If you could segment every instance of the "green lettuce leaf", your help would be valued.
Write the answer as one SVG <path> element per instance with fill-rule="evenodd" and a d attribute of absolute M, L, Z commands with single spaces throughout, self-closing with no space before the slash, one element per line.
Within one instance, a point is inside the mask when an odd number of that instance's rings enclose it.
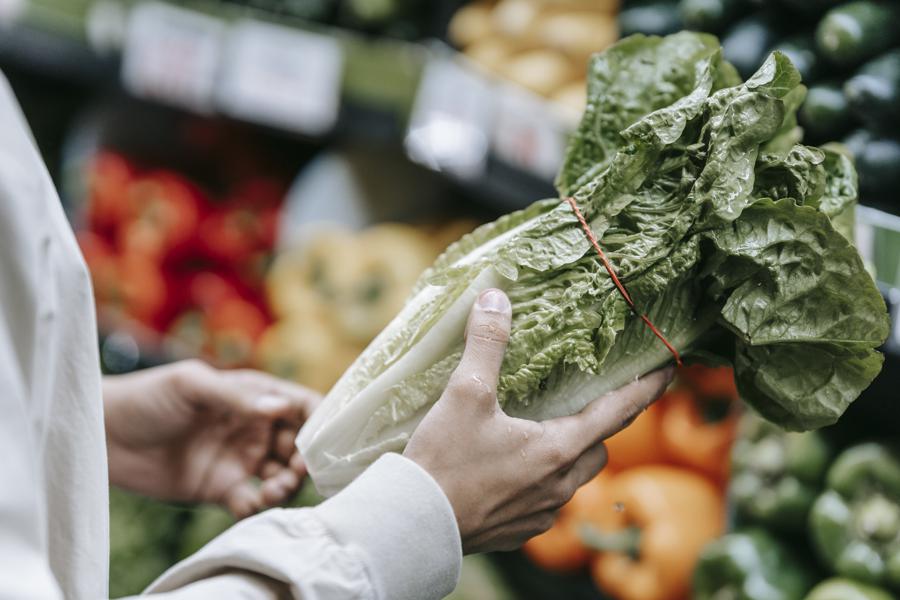
<path fill-rule="evenodd" d="M 876 349 L 887 336 L 888 321 L 884 303 L 850 242 L 834 226 L 855 204 L 856 182 L 851 162 L 834 149 L 801 146 L 795 113 L 805 92 L 796 69 L 784 55 L 774 52 L 748 81 L 741 83 L 712 36 L 685 32 L 664 38 L 632 36 L 593 58 L 589 73 L 589 97 L 584 117 L 568 148 L 557 185 L 561 198 L 573 197 L 638 306 L 683 354 L 735 365 L 740 395 L 767 417 L 787 428 L 808 429 L 834 422 L 880 370 L 881 358 Z M 626 304 L 596 256 L 568 202 L 548 198 L 484 226 L 452 245 L 420 279 L 404 309 L 364 352 L 330 392 L 297 439 L 319 491 L 335 493 L 383 452 L 402 450 L 417 425 L 442 392 L 462 352 L 465 321 L 476 295 L 490 286 L 506 290 L 513 307 L 512 335 L 501 370 L 498 397 L 506 413 L 538 420 L 574 413 L 604 394 L 672 360 L 670 353 Z"/>

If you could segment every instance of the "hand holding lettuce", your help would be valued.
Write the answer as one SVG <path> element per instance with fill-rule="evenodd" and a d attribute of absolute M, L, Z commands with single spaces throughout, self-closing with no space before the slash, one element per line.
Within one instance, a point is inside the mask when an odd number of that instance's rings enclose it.
<path fill-rule="evenodd" d="M 590 68 L 588 104 L 557 181 L 561 198 L 573 197 L 638 306 L 683 355 L 733 363 L 741 397 L 769 419 L 789 429 L 810 429 L 833 423 L 879 372 L 882 358 L 875 350 L 887 336 L 889 324 L 883 301 L 852 245 L 832 223 L 844 222 L 856 199 L 856 178 L 850 162 L 835 150 L 798 145 L 795 112 L 805 93 L 796 70 L 784 56 L 774 52 L 755 75 L 742 84 L 711 36 L 686 32 L 663 38 L 632 36 L 593 58 Z M 483 226 L 450 247 L 422 277 L 404 309 L 353 364 L 302 431 L 298 443 L 320 492 L 335 493 L 383 452 L 402 450 L 418 423 L 442 393 L 462 354 L 464 322 L 474 299 L 487 287 L 504 289 L 512 302 L 513 324 L 497 392 L 502 408 L 510 415 L 539 420 L 576 413 L 589 402 L 668 362 L 672 356 L 640 319 L 635 317 L 596 257 L 569 204 L 552 198 Z"/>
<path fill-rule="evenodd" d="M 674 369 L 659 370 L 626 386 L 577 415 L 539 423 L 506 415 L 499 407 L 496 391 L 511 324 L 511 306 L 503 292 L 491 289 L 480 294 L 467 322 L 465 347 L 461 359 L 441 397 L 418 426 L 403 454 L 421 466 L 440 486 L 454 511 L 464 553 L 513 549 L 553 525 L 557 509 L 607 464 L 607 452 L 601 441 L 614 434 L 661 395 L 673 377 Z"/>

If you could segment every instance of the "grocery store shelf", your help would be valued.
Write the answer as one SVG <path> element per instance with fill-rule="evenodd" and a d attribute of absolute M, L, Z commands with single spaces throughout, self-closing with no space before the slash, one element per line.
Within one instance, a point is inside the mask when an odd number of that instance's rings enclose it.
<path fill-rule="evenodd" d="M 187 3 L 137 1 L 107 14 L 101 26 L 96 23 L 97 7 L 116 3 L 84 1 L 81 26 L 71 25 L 79 17 L 65 14 L 65 26 L 54 29 L 46 7 L 37 19 L 27 11 L 0 35 L 0 62 L 81 80 L 89 85 L 121 85 L 137 96 L 203 113 L 222 115 L 307 138 L 336 137 L 374 137 L 403 143 L 409 158 L 455 181 L 492 210 L 506 212 L 527 206 L 536 199 L 555 195 L 552 181 L 575 121 L 541 97 L 490 76 L 448 46 L 439 42 L 417 43 L 379 38 L 279 17 L 277 26 L 264 11 L 200 0 Z M 885 349 L 889 355 L 900 357 L 900 217 L 862 206 L 857 213 L 857 244 L 876 275 L 890 306 L 895 327 Z M 178 52 L 168 57 L 158 49 L 178 46 Z M 292 43 L 305 51 L 285 52 Z"/>
<path fill-rule="evenodd" d="M 0 30 L 0 63 L 7 64 L 20 69 L 37 72 L 92 85 L 104 84 L 115 80 L 118 69 L 118 58 L 114 56 L 102 56 L 90 48 L 83 40 L 36 27 L 16 26 Z"/>
<path fill-rule="evenodd" d="M 379 38 L 279 17 L 277 26 L 264 11 L 211 2 L 133 2 L 130 9 L 94 10 L 112 3 L 94 2 L 78 17 L 68 13 L 56 19 L 46 6 L 36 19 L 28 10 L 0 36 L 0 62 L 93 86 L 121 87 L 136 97 L 203 114 L 218 115 L 307 138 L 358 137 L 405 140 L 411 158 L 457 181 L 465 189 L 474 191 L 490 208 L 505 212 L 554 193 L 551 183 L 574 120 L 540 97 L 489 76 L 447 46 L 438 42 L 418 43 Z M 472 133 L 466 143 L 448 148 L 447 124 L 453 130 Z M 293 44 L 299 51 L 284 51 Z"/>

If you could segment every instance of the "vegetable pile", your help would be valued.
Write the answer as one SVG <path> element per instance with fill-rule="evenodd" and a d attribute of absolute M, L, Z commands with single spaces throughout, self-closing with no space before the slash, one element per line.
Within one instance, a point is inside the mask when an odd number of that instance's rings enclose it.
<path fill-rule="evenodd" d="M 112 150 L 104 150 L 92 157 L 86 172 L 87 187 L 82 222 L 76 237 L 90 270 L 102 330 L 106 332 L 124 330 L 148 348 L 183 356 L 201 356 L 223 368 L 250 365 L 254 346 L 270 321 L 263 294 L 263 274 L 273 250 L 284 186 L 274 174 L 239 175 L 227 183 L 227 192 L 214 194 L 175 169 L 161 167 Z"/>
<path fill-rule="evenodd" d="M 693 597 L 699 600 L 737 596 L 751 600 L 885 600 L 900 590 L 900 453 L 894 443 L 879 441 L 866 435 L 844 447 L 840 427 L 801 433 L 783 431 L 750 412 L 742 416 L 738 439 L 732 449 L 732 477 L 728 493 L 736 530 L 708 544 L 700 554 L 693 578 Z"/>
<path fill-rule="evenodd" d="M 603 598 L 622 600 L 675 600 L 687 597 L 701 550 L 724 532 L 726 517 L 725 502 L 729 455 L 735 436 L 740 409 L 731 369 L 692 365 L 681 370 L 672 388 L 624 429 L 604 442 L 610 459 L 603 471 L 576 491 L 571 500 L 561 507 L 557 520 L 549 530 L 528 540 L 522 549 L 527 558 L 545 572 L 571 576 L 553 583 L 574 587 L 570 590 L 552 589 L 533 597 L 588 597 L 574 590 L 596 588 Z"/>
<path fill-rule="evenodd" d="M 875 350 L 887 336 L 889 324 L 883 301 L 847 236 L 856 194 L 856 177 L 850 160 L 837 149 L 800 146 L 795 113 L 805 94 L 798 72 L 784 55 L 776 52 L 743 84 L 712 36 L 686 32 L 663 38 L 632 36 L 593 58 L 589 74 L 588 104 L 556 182 L 561 197 L 542 201 L 484 226 L 452 245 L 421 278 L 406 306 L 349 369 L 297 439 L 319 491 L 333 494 L 384 452 L 401 450 L 424 414 L 438 398 L 461 355 L 465 320 L 476 295 L 490 286 L 505 289 L 513 305 L 513 328 L 499 383 L 498 397 L 506 413 L 539 420 L 577 412 L 592 400 L 671 360 L 670 352 L 630 307 L 598 259 L 566 198 L 573 198 L 636 304 L 683 356 L 733 364 L 740 396 L 769 419 L 791 429 L 810 429 L 833 423 L 879 372 L 883 357 Z"/>
<path fill-rule="evenodd" d="M 745 76 L 751 74 L 770 51 L 779 50 L 785 53 L 797 67 L 809 88 L 809 95 L 797 115 L 808 139 L 813 142 L 843 139 L 855 158 L 862 202 L 896 212 L 898 207 L 891 194 L 900 184 L 900 78 L 900 4 L 893 0 L 773 0 L 764 2 L 746 0 L 626 0 L 618 21 L 623 35 L 638 32 L 648 34 L 670 33 L 683 28 L 720 35 L 724 56 Z"/>

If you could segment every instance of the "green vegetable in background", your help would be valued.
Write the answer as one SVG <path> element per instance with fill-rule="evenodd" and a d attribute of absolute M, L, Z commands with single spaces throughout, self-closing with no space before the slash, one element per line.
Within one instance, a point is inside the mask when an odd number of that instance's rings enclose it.
<path fill-rule="evenodd" d="M 856 129 L 846 136 L 841 142 L 855 159 L 860 155 L 861 155 L 865 147 L 873 137 L 871 133 L 864 129 Z"/>
<path fill-rule="evenodd" d="M 809 81 L 817 77 L 821 68 L 820 61 L 816 54 L 814 40 L 809 34 L 799 34 L 787 38 L 776 44 L 772 49 L 779 51 L 785 54 L 798 70 L 803 80 Z"/>
<path fill-rule="evenodd" d="M 805 129 L 814 135 L 822 139 L 834 139 L 846 133 L 853 125 L 853 118 L 850 112 L 846 98 L 840 86 L 835 83 L 824 82 L 810 87 L 805 101 L 799 112 L 800 120 Z"/>
<path fill-rule="evenodd" d="M 841 453 L 829 470 L 827 476 L 828 489 L 817 499 L 810 512 L 809 523 L 811 539 L 819 555 L 837 574 L 865 582 L 900 590 L 900 453 L 894 448 L 873 442 L 853 446 Z"/>
<path fill-rule="evenodd" d="M 776 27 L 770 14 L 753 14 L 737 22 L 722 35 L 722 47 L 725 58 L 733 64 L 741 75 L 746 77 L 753 73 L 771 50 L 776 41 Z"/>
<path fill-rule="evenodd" d="M 742 417 L 737 438 L 732 449 L 732 476 L 729 489 L 729 498 L 740 517 L 767 527 L 792 530 L 805 528 L 809 510 L 819 493 L 830 459 L 830 448 L 819 432 L 787 432 L 749 412 Z"/>
<path fill-rule="evenodd" d="M 663 35 L 676 32 L 682 28 L 682 24 L 677 4 L 668 0 L 643 0 L 631 3 L 622 9 L 618 16 L 618 22 L 621 35 L 625 36 L 637 33 Z"/>
<path fill-rule="evenodd" d="M 664 38 L 631 36 L 595 57 L 590 65 L 587 107 L 556 181 L 561 198 L 573 196 L 637 304 L 680 351 L 733 362 L 740 395 L 767 418 L 791 429 L 810 429 L 834 422 L 880 370 L 882 356 L 875 350 L 887 336 L 889 325 L 884 303 L 854 248 L 829 220 L 853 209 L 857 183 L 850 160 L 834 151 L 798 145 L 795 112 L 805 94 L 797 72 L 784 56 L 775 52 L 751 79 L 742 84 L 712 36 L 685 32 Z M 635 317 L 598 260 L 569 204 L 557 198 L 541 201 L 480 228 L 450 247 L 422 277 L 406 306 L 344 375 L 297 438 L 319 491 L 335 492 L 384 452 L 402 450 L 415 427 L 442 392 L 462 353 L 464 323 L 475 297 L 488 286 L 505 289 L 513 305 L 513 326 L 497 392 L 502 406 L 508 414 L 539 420 L 577 412 L 592 400 L 670 361 L 672 356 L 641 320 Z"/>
<path fill-rule="evenodd" d="M 236 523 L 234 517 L 225 509 L 215 505 L 201 505 L 191 510 L 191 519 L 181 531 L 178 537 L 180 541 L 178 551 L 177 560 L 182 560 L 196 552 L 214 538 Z"/>
<path fill-rule="evenodd" d="M 742 13 L 751 7 L 747 0 L 680 0 L 679 7 L 681 18 L 686 28 L 701 31 L 716 32 L 720 31 Z"/>
<path fill-rule="evenodd" d="M 873 201 L 891 201 L 900 185 L 900 141 L 887 137 L 870 136 L 855 158 L 855 163 L 860 173 L 864 191 L 870 194 Z"/>
<path fill-rule="evenodd" d="M 851 111 L 859 118 L 871 127 L 883 130 L 888 127 L 900 126 L 900 49 L 895 49 L 863 65 L 855 75 L 844 83 L 843 90 Z"/>
<path fill-rule="evenodd" d="M 800 562 L 790 550 L 768 532 L 761 529 L 749 529 L 730 533 L 708 544 L 701 553 L 694 574 L 692 600 L 801 600 L 813 584 L 814 580 L 808 566 Z"/>
<path fill-rule="evenodd" d="M 175 562 L 175 546 L 179 537 L 184 516 L 183 509 L 111 488 L 110 493 L 110 597 L 131 596 L 141 592 L 170 566 Z"/>
<path fill-rule="evenodd" d="M 832 578 L 819 583 L 803 600 L 894 600 L 894 596 L 885 590 L 844 578 Z"/>
<path fill-rule="evenodd" d="M 816 28 L 816 39 L 818 47 L 823 56 L 833 63 L 840 66 L 853 66 L 888 49 L 897 41 L 900 34 L 897 24 L 900 19 L 900 5 L 894 2 L 879 0 L 859 0 L 837 6 L 829 11 Z"/>

